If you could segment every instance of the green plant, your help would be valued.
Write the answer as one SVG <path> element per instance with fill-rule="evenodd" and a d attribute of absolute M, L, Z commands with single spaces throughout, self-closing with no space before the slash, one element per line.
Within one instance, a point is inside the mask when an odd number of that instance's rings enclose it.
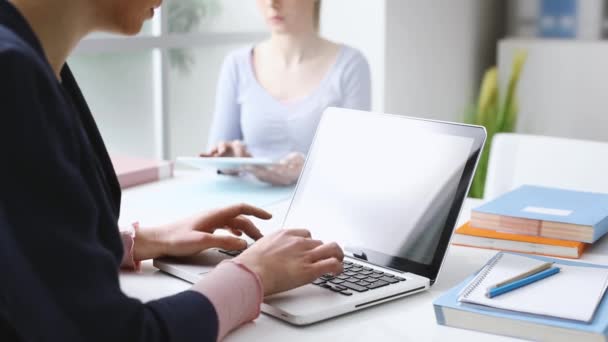
<path fill-rule="evenodd" d="M 493 138 L 496 133 L 507 132 L 513 132 L 517 123 L 518 105 L 516 94 L 516 90 L 527 55 L 524 51 L 517 51 L 514 56 L 511 74 L 504 98 L 501 100 L 499 89 L 499 84 L 498 71 L 496 67 L 492 67 L 485 72 L 481 86 L 477 105 L 469 109 L 465 115 L 465 123 L 474 124 L 484 126 L 487 131 L 487 141 L 483 152 L 480 158 L 476 173 L 474 177 L 469 196 L 477 198 L 483 197 L 487 172 L 489 155 Z"/>
<path fill-rule="evenodd" d="M 168 30 L 170 34 L 177 33 L 189 33 L 193 31 L 202 23 L 205 18 L 209 18 L 218 14 L 221 10 L 221 6 L 218 0 L 174 0 L 169 2 L 167 6 L 168 10 Z M 195 63 L 194 59 L 187 49 L 178 48 L 169 50 L 169 60 L 172 67 L 176 68 L 183 73 L 189 73 L 192 67 Z"/>

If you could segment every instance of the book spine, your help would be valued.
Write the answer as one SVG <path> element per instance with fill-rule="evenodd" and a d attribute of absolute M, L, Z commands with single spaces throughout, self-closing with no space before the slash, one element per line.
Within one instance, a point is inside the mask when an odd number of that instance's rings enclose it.
<path fill-rule="evenodd" d="M 608 217 L 599 223 L 593 231 L 587 226 L 556 222 L 531 219 L 519 218 L 495 214 L 490 218 L 489 214 L 483 214 L 483 218 L 472 213 L 470 221 L 470 225 L 474 228 L 483 229 L 504 233 L 521 235 L 536 236 L 554 239 L 592 243 L 607 233 L 608 233 Z"/>
<path fill-rule="evenodd" d="M 438 304 L 434 304 L 440 308 L 435 308 L 436 318 L 438 318 L 437 313 L 440 309 L 441 322 L 437 319 L 438 324 L 450 327 L 471 330 L 485 333 L 536 341 L 568 342 L 577 341 L 607 341 L 606 330 L 603 335 L 593 330 L 575 329 L 570 329 L 556 325 L 545 324 L 527 320 L 523 317 L 519 318 L 510 318 L 469 311 L 466 304 L 457 309 L 450 306 L 445 307 Z"/>
<path fill-rule="evenodd" d="M 446 325 L 445 317 L 442 306 L 438 305 L 439 304 L 434 304 L 434 310 L 437 323 L 437 324 L 442 325 Z"/>
<path fill-rule="evenodd" d="M 146 169 L 122 174 L 118 175 L 119 182 L 122 189 L 127 188 L 146 183 L 153 182 L 158 180 L 158 172 L 155 167 L 154 168 Z"/>
<path fill-rule="evenodd" d="M 597 224 L 593 227 L 594 231 L 593 242 L 595 242 L 596 241 L 607 233 L 608 233 L 608 216 L 607 216 Z"/>
<path fill-rule="evenodd" d="M 118 175 L 119 182 L 122 189 L 153 182 L 164 179 L 169 178 L 173 176 L 173 164 L 169 161 L 158 166 Z"/>
<path fill-rule="evenodd" d="M 173 177 L 174 171 L 174 164 L 171 162 L 167 162 L 158 166 L 158 175 L 157 179 L 160 180 L 169 178 Z"/>
<path fill-rule="evenodd" d="M 540 234 L 541 221 L 533 219 L 515 217 L 503 215 L 482 213 L 481 215 L 473 211 L 470 221 L 472 227 L 476 228 L 493 230 L 501 232 L 534 236 L 539 236 Z"/>
<path fill-rule="evenodd" d="M 580 258 L 586 244 L 580 243 L 556 244 L 514 239 L 510 239 L 502 237 L 493 237 L 482 235 L 476 235 L 474 231 L 465 232 L 457 230 L 453 236 L 451 243 L 454 245 L 503 251 L 541 255 L 576 259 Z"/>

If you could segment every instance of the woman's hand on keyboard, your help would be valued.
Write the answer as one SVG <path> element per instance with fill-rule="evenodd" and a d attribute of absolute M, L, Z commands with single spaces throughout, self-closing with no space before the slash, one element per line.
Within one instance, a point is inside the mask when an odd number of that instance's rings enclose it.
<path fill-rule="evenodd" d="M 318 240 L 313 240 L 309 231 L 302 229 L 287 230 L 285 229 L 260 239 L 241 254 L 234 260 L 243 264 L 258 274 L 262 282 L 265 296 L 281 292 L 307 284 L 324 274 L 330 273 L 336 275 L 342 272 L 342 261 L 344 257 L 342 249 L 335 243 L 325 244 Z"/>
<path fill-rule="evenodd" d="M 247 216 L 252 216 L 262 219 L 269 219 L 273 216 L 262 209 L 246 204 L 240 204 L 207 212 L 167 225 L 149 228 L 142 228 L 136 233 L 134 247 L 134 259 L 139 261 L 164 256 L 185 256 L 197 254 L 204 250 L 211 248 L 219 248 L 227 250 L 241 250 L 247 248 L 247 242 L 239 238 L 243 233 L 256 241 L 263 236 L 259 230 Z M 233 235 L 219 235 L 213 233 L 218 229 L 227 229 Z"/>

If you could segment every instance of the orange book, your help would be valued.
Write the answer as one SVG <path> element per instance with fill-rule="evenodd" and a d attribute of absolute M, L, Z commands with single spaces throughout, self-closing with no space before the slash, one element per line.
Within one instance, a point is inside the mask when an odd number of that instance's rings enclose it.
<path fill-rule="evenodd" d="M 456 230 L 452 239 L 452 244 L 473 247 L 525 253 L 551 256 L 567 258 L 580 258 L 586 246 L 584 242 L 561 240 L 535 236 L 505 233 L 473 227 L 467 222 Z"/>

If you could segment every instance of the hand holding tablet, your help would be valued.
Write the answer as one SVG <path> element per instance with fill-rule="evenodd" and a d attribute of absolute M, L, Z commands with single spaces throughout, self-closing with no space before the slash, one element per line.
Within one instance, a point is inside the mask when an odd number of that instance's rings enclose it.
<path fill-rule="evenodd" d="M 265 158 L 252 157 L 248 150 L 246 145 L 240 140 L 232 141 L 220 141 L 207 152 L 199 154 L 199 157 L 181 157 L 177 158 L 177 162 L 201 169 L 208 169 L 213 168 L 217 170 L 219 174 L 234 176 L 241 175 L 247 173 L 252 175 L 260 181 L 274 185 L 286 186 L 294 184 L 297 180 L 304 164 L 305 160 L 305 156 L 299 152 L 292 152 L 281 158 L 276 160 Z"/>
<path fill-rule="evenodd" d="M 305 158 L 303 154 L 295 152 L 288 155 L 280 161 L 275 161 L 266 158 L 240 157 L 178 157 L 176 162 L 200 169 L 214 169 L 223 174 L 235 176 L 242 174 L 242 172 L 251 174 L 260 181 L 274 185 L 285 186 L 294 184 L 297 180 L 304 164 Z"/>
<path fill-rule="evenodd" d="M 207 169 L 228 170 L 239 169 L 248 166 L 253 166 L 268 167 L 277 165 L 278 163 L 269 159 L 263 158 L 241 157 L 178 157 L 177 162 L 197 168 L 202 169 Z"/>

